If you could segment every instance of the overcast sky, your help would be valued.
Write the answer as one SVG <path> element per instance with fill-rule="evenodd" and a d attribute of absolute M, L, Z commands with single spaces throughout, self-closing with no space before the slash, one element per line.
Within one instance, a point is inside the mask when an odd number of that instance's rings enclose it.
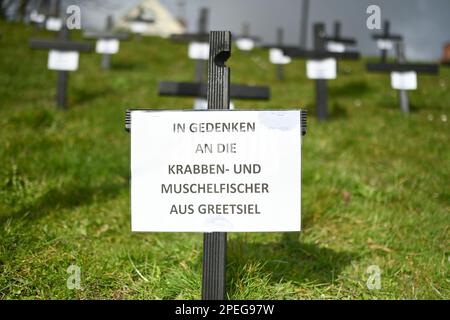
<path fill-rule="evenodd" d="M 393 31 L 404 35 L 407 47 L 407 58 L 423 60 L 440 58 L 443 44 L 450 41 L 450 0 L 310 0 L 310 29 L 313 22 L 325 22 L 330 33 L 333 27 L 333 21 L 337 19 L 342 21 L 342 31 L 343 35 L 355 37 L 359 42 L 359 49 L 365 54 L 372 54 L 377 52 L 375 44 L 370 37 L 371 31 L 367 29 L 366 24 L 367 15 L 366 10 L 370 4 L 376 4 L 380 6 L 383 19 L 391 19 L 391 27 Z M 285 30 L 285 42 L 291 44 L 299 44 L 300 32 L 301 0 L 186 0 L 186 16 L 188 23 L 188 29 L 193 32 L 196 28 L 196 21 L 200 7 L 209 7 L 211 11 L 210 16 L 210 29 L 226 29 L 237 33 L 241 32 L 243 23 L 250 23 L 251 33 L 262 37 L 266 43 L 275 41 L 276 28 L 280 27 Z M 178 15 L 179 10 L 176 4 L 181 0 L 159 0 Z M 307 36 L 311 41 L 311 30 Z"/>
<path fill-rule="evenodd" d="M 370 35 L 373 31 L 367 29 L 366 24 L 367 15 L 366 10 L 370 4 L 378 4 L 381 8 L 382 19 L 389 19 L 391 23 L 391 28 L 393 32 L 402 34 L 405 38 L 407 59 L 416 60 L 432 60 L 441 58 L 443 44 L 450 41 L 450 0 L 310 0 L 310 10 L 308 38 L 311 41 L 311 27 L 313 22 L 326 22 L 328 32 L 332 33 L 333 21 L 337 19 L 342 21 L 342 35 L 358 38 L 358 48 L 364 54 L 377 54 L 376 46 Z M 302 0 L 159 0 L 175 15 L 180 14 L 178 2 L 185 2 L 185 17 L 187 21 L 189 31 L 196 31 L 199 8 L 204 7 L 210 8 L 210 29 L 221 30 L 230 30 L 234 33 L 241 33 L 243 24 L 249 22 L 251 34 L 262 37 L 265 43 L 275 42 L 276 30 L 279 26 L 284 29 L 286 44 L 298 45 L 300 36 L 300 23 Z M 65 4 L 78 2 L 90 10 L 83 12 L 83 19 L 87 26 L 98 23 L 102 27 L 105 19 L 99 16 L 109 10 L 117 14 L 120 7 L 131 7 L 140 0 L 64 0 Z"/>

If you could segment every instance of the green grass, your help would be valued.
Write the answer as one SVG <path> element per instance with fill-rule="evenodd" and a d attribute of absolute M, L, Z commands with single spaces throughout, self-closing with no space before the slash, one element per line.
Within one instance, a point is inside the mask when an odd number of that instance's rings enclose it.
<path fill-rule="evenodd" d="M 54 108 L 56 73 L 46 69 L 47 52 L 28 49 L 28 39 L 33 36 L 52 36 L 48 33 L 33 34 L 31 28 L 0 22 L 0 257 L 0 299 L 200 299 L 202 234 L 162 233 L 133 234 L 130 227 L 129 154 L 129 136 L 124 130 L 124 112 L 126 108 L 192 108 L 192 99 L 158 97 L 156 89 L 158 80 L 193 80 L 195 63 L 186 58 L 186 46 L 155 38 L 123 42 L 120 53 L 112 58 L 112 71 L 100 71 L 100 56 L 93 54 L 82 54 L 79 71 L 70 75 L 69 92 L 70 109 L 66 112 Z M 439 77 L 419 76 L 419 90 L 410 94 L 413 110 L 409 116 L 400 113 L 395 91 L 390 89 L 389 75 L 366 74 L 363 62 L 341 62 L 339 80 L 329 82 L 331 118 L 325 123 L 317 123 L 314 113 L 314 83 L 305 78 L 304 61 L 295 61 L 285 69 L 286 82 L 275 81 L 275 68 L 268 63 L 267 52 L 259 49 L 250 54 L 234 52 L 229 62 L 232 82 L 239 83 L 270 84 L 273 98 L 266 102 L 234 101 L 238 107 L 259 109 L 303 107 L 310 110 L 308 133 L 303 141 L 302 214 L 303 230 L 299 233 L 237 233 L 229 235 L 227 277 L 228 299 L 450 299 L 449 258 L 449 191 L 450 165 L 449 139 L 450 69 L 442 69 Z M 73 263 L 81 268 L 81 290 L 67 289 L 67 268 Z M 366 271 L 372 264 L 381 268 L 381 290 L 369 290 L 366 285 L 369 275 Z"/>

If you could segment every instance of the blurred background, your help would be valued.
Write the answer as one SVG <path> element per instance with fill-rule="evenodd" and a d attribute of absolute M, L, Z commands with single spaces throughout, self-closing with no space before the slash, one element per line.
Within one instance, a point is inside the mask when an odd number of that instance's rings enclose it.
<path fill-rule="evenodd" d="M 215 0 L 62 0 L 62 7 L 72 4 L 80 5 L 82 12 L 82 27 L 86 29 L 103 29 L 105 17 L 111 14 L 118 20 L 141 4 L 149 6 L 157 15 L 161 6 L 174 18 L 182 22 L 188 32 L 197 31 L 197 23 L 200 7 L 210 8 L 209 28 L 214 30 L 225 29 L 237 34 L 242 33 L 244 24 L 248 24 L 252 35 L 260 37 L 267 43 L 275 43 L 276 28 L 283 28 L 285 44 L 298 45 L 302 36 L 301 19 L 306 16 L 308 20 L 306 34 L 307 46 L 311 45 L 311 24 L 318 21 L 326 23 L 327 29 L 331 32 L 335 20 L 342 21 L 342 32 L 357 39 L 360 52 L 364 55 L 374 55 L 377 51 L 376 44 L 370 38 L 371 31 L 366 28 L 366 10 L 369 5 L 380 5 L 382 18 L 390 20 L 392 30 L 403 35 L 406 43 L 406 52 L 409 59 L 416 60 L 435 60 L 441 57 L 443 44 L 450 41 L 448 33 L 450 29 L 450 1 L 446 0 L 318 0 L 311 1 L 291 0 L 248 0 L 244 1 L 236 0 L 220 1 Z M 26 2 L 26 10 L 30 11 L 37 6 L 52 6 L 53 0 L 3 0 L 3 6 L 8 6 L 8 17 L 13 19 L 21 4 Z"/>

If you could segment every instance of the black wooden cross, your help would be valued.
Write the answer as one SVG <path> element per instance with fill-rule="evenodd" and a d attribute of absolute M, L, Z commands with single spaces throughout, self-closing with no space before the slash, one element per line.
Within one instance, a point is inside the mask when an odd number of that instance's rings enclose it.
<path fill-rule="evenodd" d="M 403 41 L 403 39 L 402 35 L 396 34 L 391 34 L 390 31 L 390 23 L 388 20 L 384 21 L 383 33 L 379 34 L 374 34 L 373 33 L 372 38 L 377 41 L 377 44 L 380 50 L 380 56 L 382 64 L 387 62 L 387 58 L 388 52 L 391 49 L 395 49 L 396 42 L 397 43 Z"/>
<path fill-rule="evenodd" d="M 326 47 L 328 51 L 339 52 L 345 52 L 347 46 L 355 46 L 357 43 L 356 39 L 347 37 L 343 37 L 341 34 L 341 22 L 337 21 L 335 21 L 334 26 L 334 32 L 333 36 L 325 36 L 324 39 L 326 42 Z"/>
<path fill-rule="evenodd" d="M 209 40 L 210 48 L 208 71 L 208 86 L 207 91 L 208 109 L 229 109 L 230 101 L 230 70 L 225 64 L 231 54 L 231 33 L 226 31 L 211 31 Z M 223 232 L 204 233 L 203 248 L 203 265 L 202 288 L 202 299 L 207 300 L 223 300 L 225 297 L 226 287 L 227 233 Z"/>
<path fill-rule="evenodd" d="M 239 50 L 246 51 L 250 51 L 254 49 L 255 43 L 260 41 L 260 38 L 255 36 L 250 35 L 250 26 L 248 23 L 244 23 L 242 27 L 242 34 L 240 35 L 235 36 L 235 42 Z"/>
<path fill-rule="evenodd" d="M 117 33 L 113 32 L 113 25 L 114 27 L 113 17 L 109 14 L 106 19 L 105 30 L 104 32 L 86 32 L 84 35 L 85 38 L 90 39 L 97 39 L 97 52 L 103 49 L 98 47 L 102 42 L 105 44 L 111 43 L 117 41 L 117 50 L 118 48 L 118 44 L 120 40 L 125 40 L 129 38 L 129 33 Z M 110 62 L 112 53 L 102 53 L 102 68 L 106 70 L 110 69 Z"/>
<path fill-rule="evenodd" d="M 171 35 L 170 39 L 176 42 L 186 43 L 187 42 L 193 42 L 207 45 L 209 36 L 208 31 L 208 26 L 209 12 L 208 8 L 201 8 L 198 21 L 198 29 L 197 33 L 175 34 Z M 205 67 L 207 59 L 196 59 L 196 64 L 195 81 L 200 82 L 204 82 Z"/>
<path fill-rule="evenodd" d="M 303 49 L 307 47 L 307 40 L 308 30 L 309 21 L 308 23 L 310 2 L 309 0 L 303 0 L 302 3 L 301 10 L 300 31 L 300 40 L 299 44 L 300 48 L 304 48 Z"/>
<path fill-rule="evenodd" d="M 207 102 L 209 110 L 225 110 L 229 109 L 230 103 L 230 96 L 232 88 L 230 84 L 230 70 L 225 64 L 231 54 L 231 33 L 228 31 L 211 31 L 209 43 L 210 47 L 208 69 Z M 211 232 L 209 233 L 204 233 L 203 241 L 202 274 L 202 290 L 201 295 L 203 300 L 224 300 L 226 296 L 226 273 L 227 251 L 227 232 Z M 131 128 L 131 110 L 127 110 L 125 117 L 125 130 L 130 132 Z M 306 135 L 306 113 L 302 111 L 301 118 L 302 135 Z"/>
<path fill-rule="evenodd" d="M 196 65 L 195 82 L 182 82 L 160 81 L 158 87 L 158 95 L 164 96 L 195 97 L 201 99 L 206 99 L 207 95 L 207 86 L 204 80 L 204 72 L 205 60 L 198 59 Z M 251 86 L 236 84 L 230 86 L 230 97 L 234 99 L 268 100 L 270 97 L 270 89 L 265 86 Z M 198 33 L 176 35 L 172 35 L 171 39 L 178 42 L 194 41 L 207 43 L 209 36 L 207 32 L 208 8 L 202 8 L 200 12 Z"/>
<path fill-rule="evenodd" d="M 42 0 L 37 0 L 34 5 L 29 17 L 32 24 L 34 24 L 34 29 L 35 31 L 42 27 L 45 22 L 46 18 L 45 14 L 42 13 Z"/>
<path fill-rule="evenodd" d="M 230 70 L 225 64 L 231 54 L 231 33 L 226 31 L 212 31 L 210 34 L 210 52 L 208 70 L 208 83 L 207 90 L 208 110 L 229 109 L 231 89 L 230 80 Z M 226 272 L 227 250 L 227 232 L 212 232 L 210 233 L 204 233 L 203 246 L 203 264 L 202 287 L 202 300 L 224 300 L 226 296 Z M 302 134 L 306 134 L 306 114 L 302 112 Z"/>
<path fill-rule="evenodd" d="M 281 28 L 277 28 L 276 37 L 276 44 L 266 44 L 261 47 L 269 49 L 269 58 L 270 62 L 276 65 L 276 72 L 277 80 L 284 81 L 284 73 L 283 64 L 286 64 L 290 62 L 290 57 L 283 56 L 282 48 L 284 48 L 283 42 L 284 38 L 284 30 Z"/>
<path fill-rule="evenodd" d="M 180 82 L 160 81 L 158 88 L 158 94 L 162 96 L 172 96 L 187 97 L 206 98 L 207 96 L 207 86 L 205 83 L 195 82 Z M 232 84 L 230 87 L 230 97 L 234 99 L 253 100 L 266 100 L 270 99 L 270 88 L 266 86 L 253 86 L 237 84 Z"/>
<path fill-rule="evenodd" d="M 328 58 L 333 58 L 337 60 L 355 60 L 359 59 L 359 52 L 354 51 L 336 52 L 331 52 L 326 49 L 326 42 L 325 25 L 322 23 L 316 23 L 313 28 L 314 40 L 314 50 L 307 50 L 295 47 L 284 47 L 283 52 L 288 56 L 295 58 L 304 58 L 321 61 Z M 324 120 L 328 117 L 327 104 L 327 79 L 316 78 L 316 102 L 317 114 L 319 121 Z"/>
<path fill-rule="evenodd" d="M 277 43 L 279 47 L 283 46 L 284 34 L 284 32 L 282 28 L 278 28 L 277 31 Z M 278 80 L 284 80 L 284 74 L 283 65 L 281 64 L 277 64 L 277 76 Z"/>
<path fill-rule="evenodd" d="M 63 21 L 62 21 L 60 16 L 61 4 L 60 0 L 54 0 L 49 3 L 49 13 L 46 17 L 45 21 L 46 29 L 52 31 L 59 31 L 62 27 Z"/>
<path fill-rule="evenodd" d="M 202 82 L 181 82 L 161 81 L 158 85 L 158 94 L 162 96 L 192 97 L 198 98 L 194 107 L 202 110 L 204 102 L 203 100 L 207 98 L 207 85 Z M 229 89 L 230 91 L 230 97 L 234 99 L 251 100 L 270 100 L 270 88 L 266 86 L 253 86 L 238 84 L 231 84 Z"/>
<path fill-rule="evenodd" d="M 77 54 L 80 52 L 89 52 L 93 50 L 93 45 L 89 43 L 85 42 L 78 42 L 70 41 L 70 36 L 69 31 L 64 24 L 59 32 L 57 40 L 31 39 L 29 44 L 31 49 L 41 49 L 50 50 L 49 56 L 52 52 L 61 53 L 76 52 Z M 68 70 L 58 69 L 57 91 L 56 102 L 58 107 L 63 108 L 67 108 L 67 95 L 68 77 L 69 75 Z"/>
<path fill-rule="evenodd" d="M 408 90 L 416 90 L 413 87 L 417 86 L 417 73 L 432 74 L 439 74 L 439 64 L 415 64 L 406 62 L 404 44 L 402 41 L 396 41 L 396 63 L 387 63 L 383 61 L 378 63 L 368 63 L 367 68 L 368 72 L 374 72 L 391 73 L 391 81 L 393 81 L 395 77 L 407 77 L 405 76 L 413 77 L 414 86 L 408 89 L 399 89 L 399 95 L 400 107 L 403 112 L 409 113 L 409 105 Z"/>

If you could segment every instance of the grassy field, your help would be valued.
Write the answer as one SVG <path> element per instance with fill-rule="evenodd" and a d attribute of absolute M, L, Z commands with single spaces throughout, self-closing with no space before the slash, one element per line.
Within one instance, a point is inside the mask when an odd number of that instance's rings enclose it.
<path fill-rule="evenodd" d="M 129 152 L 129 135 L 124 130 L 125 108 L 190 109 L 193 99 L 158 97 L 156 89 L 159 80 L 191 81 L 194 76 L 195 63 L 186 58 L 187 47 L 154 37 L 123 42 L 120 53 L 112 58 L 112 70 L 107 72 L 100 70 L 100 56 L 93 54 L 82 54 L 79 71 L 70 75 L 69 90 L 70 109 L 65 112 L 54 108 L 56 73 L 46 69 L 47 52 L 28 49 L 28 39 L 33 36 L 53 36 L 44 32 L 37 33 L 21 25 L 0 23 L 0 264 L 0 299 L 200 299 L 202 235 L 185 233 L 133 234 L 130 227 Z M 274 66 L 269 64 L 266 50 L 259 49 L 249 54 L 234 51 L 229 62 L 232 82 L 271 85 L 272 99 L 266 102 L 234 101 L 238 108 L 307 108 L 310 112 L 308 132 L 303 142 L 302 213 L 303 230 L 299 233 L 238 233 L 229 235 L 227 277 L 228 299 L 450 299 L 449 202 L 450 154 L 449 149 L 450 69 L 442 69 L 439 77 L 419 76 L 419 90 L 411 93 L 412 112 L 408 116 L 400 113 L 396 92 L 390 89 L 389 75 L 366 74 L 363 61 L 340 63 L 340 79 L 329 82 L 331 118 L 325 123 L 317 123 L 314 113 L 314 83 L 306 79 L 304 61 L 296 61 L 286 67 L 286 81 L 276 82 Z M 81 290 L 69 290 L 66 285 L 70 264 L 81 268 Z M 370 266 L 379 266 L 381 273 L 381 288 L 372 290 L 366 286 L 370 276 Z"/>

